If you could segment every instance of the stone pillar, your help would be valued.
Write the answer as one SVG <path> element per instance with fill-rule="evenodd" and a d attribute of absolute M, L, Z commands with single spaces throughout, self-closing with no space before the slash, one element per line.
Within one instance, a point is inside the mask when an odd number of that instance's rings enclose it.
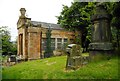
<path fill-rule="evenodd" d="M 92 43 L 89 44 L 90 56 L 92 59 L 96 57 L 94 56 L 98 56 L 102 57 L 101 56 L 105 57 L 104 55 L 108 56 L 108 58 L 113 48 L 112 45 L 113 44 L 109 41 L 111 41 L 111 37 L 110 22 L 110 18 L 103 5 L 101 4 L 103 3 L 98 3 L 100 4 L 97 4 L 96 8 L 96 12 L 91 18 L 91 22 L 93 23 L 92 32 Z"/>
<path fill-rule="evenodd" d="M 28 59 L 28 34 L 26 26 L 24 30 L 24 34 L 25 38 L 24 36 L 25 40 L 24 38 L 25 50 L 24 49 L 25 53 L 24 51 L 25 56 L 24 54 L 25 58 L 25 61 L 29 60 Z"/>
<path fill-rule="evenodd" d="M 28 35 L 27 28 L 28 30 L 27 20 L 30 19 L 26 17 L 25 14 L 26 11 L 25 8 L 21 8 L 20 10 L 21 16 L 20 16 L 17 24 L 18 28 L 17 26 L 19 33 L 21 33 L 23 34 L 20 34 L 19 43 L 19 50 L 20 48 L 19 52 L 20 50 L 20 55 L 23 55 L 23 59 L 26 60 L 28 59 Z"/>
<path fill-rule="evenodd" d="M 21 35 L 18 35 L 18 51 L 19 49 L 18 54 L 21 55 Z"/>
<path fill-rule="evenodd" d="M 23 53 L 23 41 L 22 43 L 23 39 L 23 35 L 21 33 L 19 36 L 19 54 L 22 55 Z"/>
<path fill-rule="evenodd" d="M 40 52 L 40 58 L 43 58 L 42 53 L 42 30 L 40 33 L 40 50 L 39 48 Z"/>
<path fill-rule="evenodd" d="M 20 55 L 20 35 L 18 33 L 17 44 L 17 55 Z"/>
<path fill-rule="evenodd" d="M 57 38 L 55 38 L 55 51 L 57 48 Z"/>

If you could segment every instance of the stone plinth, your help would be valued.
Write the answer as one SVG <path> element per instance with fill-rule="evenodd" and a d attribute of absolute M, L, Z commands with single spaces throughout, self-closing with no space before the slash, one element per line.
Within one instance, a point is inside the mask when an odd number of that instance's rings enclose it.
<path fill-rule="evenodd" d="M 103 43 L 90 43 L 89 46 L 90 50 L 105 50 L 103 51 L 107 50 L 105 51 L 113 49 L 112 44 L 113 43 L 105 42 Z"/>

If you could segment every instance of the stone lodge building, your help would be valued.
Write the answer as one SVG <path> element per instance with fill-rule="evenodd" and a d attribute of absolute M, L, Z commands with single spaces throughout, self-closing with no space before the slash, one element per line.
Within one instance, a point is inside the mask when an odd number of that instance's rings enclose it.
<path fill-rule="evenodd" d="M 49 28 L 52 30 L 51 33 L 51 37 L 52 43 L 51 41 L 52 45 L 51 46 L 52 50 L 63 49 L 65 44 L 70 42 L 73 41 L 74 37 L 74 33 L 72 32 L 66 31 L 57 24 L 47 23 L 43 22 L 31 21 L 31 18 L 27 18 L 25 15 L 26 10 L 24 9 L 26 8 L 22 8 L 20 9 L 21 15 L 18 20 L 17 24 L 18 34 L 18 55 L 23 59 L 37 59 L 41 58 L 41 57 L 44 53 L 44 52 L 46 45 L 46 41 L 45 43 L 46 37 L 46 33 Z"/>

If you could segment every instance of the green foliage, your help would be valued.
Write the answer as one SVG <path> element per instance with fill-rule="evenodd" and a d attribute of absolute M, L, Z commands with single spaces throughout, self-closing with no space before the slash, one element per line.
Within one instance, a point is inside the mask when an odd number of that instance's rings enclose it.
<path fill-rule="evenodd" d="M 80 31 L 82 35 L 79 36 L 81 37 L 77 36 L 76 35 L 77 40 L 76 38 L 75 40 L 77 44 L 79 40 L 81 45 L 82 42 L 82 44 L 87 40 L 91 41 L 92 35 L 91 31 L 92 25 L 91 20 L 90 22 L 90 17 L 95 13 L 95 9 L 97 2 L 74 2 L 70 7 L 63 5 L 63 9 L 60 15 L 61 16 L 56 17 L 58 18 L 58 24 L 59 24 L 64 28 L 69 30 L 72 31 L 77 32 L 75 31 Z M 119 43 L 120 43 L 119 39 L 120 39 L 120 14 L 119 15 L 120 11 L 120 2 L 104 2 L 102 3 L 105 9 L 106 9 L 110 16 L 111 24 L 112 27 L 116 27 L 111 29 L 114 29 L 118 31 L 114 32 L 114 30 L 112 30 L 113 37 L 115 38 L 112 38 L 117 40 L 115 40 L 118 48 L 120 47 Z M 116 33 L 116 37 L 114 37 L 115 35 Z"/>
<path fill-rule="evenodd" d="M 51 41 L 51 32 L 50 27 L 47 31 L 46 36 L 46 47 L 44 55 L 46 59 L 47 56 L 47 58 L 52 56 Z"/>
<path fill-rule="evenodd" d="M 119 15 L 120 11 L 120 2 L 111 2 L 113 3 L 109 2 L 105 2 L 107 3 L 103 3 L 104 6 L 110 15 L 111 20 L 112 32 L 113 39 L 112 42 L 117 45 L 113 45 L 116 46 L 119 48 L 120 48 L 119 45 L 120 47 L 119 43 L 120 45 L 120 40 L 119 42 L 120 36 L 120 13 Z"/>
<path fill-rule="evenodd" d="M 58 24 L 59 24 L 64 28 L 68 30 L 76 32 L 77 31 L 79 31 L 81 35 L 78 35 L 74 38 L 76 38 L 75 41 L 75 43 L 79 44 L 83 44 L 85 41 L 85 39 L 89 40 L 87 39 L 91 40 L 91 30 L 90 26 L 91 28 L 90 23 L 91 25 L 90 18 L 91 16 L 94 12 L 95 4 L 97 3 L 91 2 L 74 2 L 70 7 L 63 5 L 63 9 L 60 15 L 61 16 L 56 17 L 58 18 Z M 85 37 L 88 36 L 87 38 Z"/>
<path fill-rule="evenodd" d="M 2 77 L 4 79 L 116 79 L 120 78 L 118 76 L 118 58 L 114 57 L 112 59 L 104 61 L 101 60 L 101 61 L 93 63 L 90 63 L 84 66 L 80 67 L 80 69 L 73 71 L 75 70 L 71 70 L 67 71 L 65 70 L 66 62 L 66 58 L 67 60 L 66 56 L 59 56 L 61 57 L 56 57 L 48 58 L 40 60 L 37 60 L 25 62 L 20 63 L 14 66 L 8 67 L 4 67 L 2 73 L 3 74 Z"/>
<path fill-rule="evenodd" d="M 7 28 L 8 27 L 2 27 L 0 28 L 0 32 L 2 39 L 1 37 L 2 43 L 2 54 L 8 54 L 8 51 L 9 53 L 11 49 L 11 45 L 10 38 L 11 38 L 10 33 Z"/>
<path fill-rule="evenodd" d="M 13 40 L 11 50 L 12 54 L 15 54 L 16 56 L 17 52 L 17 43 L 18 42 L 14 41 Z"/>
<path fill-rule="evenodd" d="M 4 55 L 8 55 L 9 53 L 16 54 L 17 52 L 17 46 L 15 42 L 13 45 L 13 41 L 12 43 L 10 39 L 11 39 L 11 38 L 9 30 L 8 32 L 8 27 L 6 26 L 2 27 L 0 29 L 0 35 L 2 42 L 1 40 L 2 43 L 0 43 L 1 44 L 3 45 L 1 45 L 2 47 L 2 54 Z"/>
<path fill-rule="evenodd" d="M 70 7 L 63 5 L 63 9 L 60 16 L 56 17 L 58 18 L 58 24 L 59 24 L 63 27 L 69 30 L 75 31 L 76 29 L 80 31 L 81 30 L 82 32 L 85 28 L 86 27 L 87 27 L 90 22 L 90 15 L 91 15 L 93 11 L 91 10 L 94 8 L 94 4 L 96 3 L 92 3 L 88 2 L 90 3 L 85 2 L 87 3 L 83 2 L 75 2 L 73 3 L 72 3 L 71 7 Z"/>
<path fill-rule="evenodd" d="M 119 46 L 120 42 L 120 2 L 116 2 L 118 3 L 114 3 L 113 11 L 112 16 L 113 14 L 112 25 L 112 26 L 116 28 L 117 32 L 116 33 L 116 39 L 117 43 L 116 41 L 118 49 L 120 49 L 120 44 Z"/>

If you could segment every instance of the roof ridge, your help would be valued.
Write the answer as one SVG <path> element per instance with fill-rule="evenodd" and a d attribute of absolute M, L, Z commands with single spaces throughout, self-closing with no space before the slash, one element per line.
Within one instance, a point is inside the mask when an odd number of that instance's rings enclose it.
<path fill-rule="evenodd" d="M 61 30 L 61 29 L 64 29 L 62 27 L 60 27 L 60 24 L 48 23 L 47 22 L 41 22 L 41 21 L 31 21 L 31 24 L 35 25 L 36 27 L 38 24 L 41 24 L 42 27 L 44 27 L 44 28 L 49 28 L 49 25 L 51 27 L 51 29 L 58 29 Z M 51 26 L 50 25 L 51 25 Z"/>
<path fill-rule="evenodd" d="M 60 25 L 61 24 L 51 23 L 39 21 L 30 21 L 33 22 L 39 22 L 37 23 L 41 22 L 40 23 L 52 24 Z"/>

